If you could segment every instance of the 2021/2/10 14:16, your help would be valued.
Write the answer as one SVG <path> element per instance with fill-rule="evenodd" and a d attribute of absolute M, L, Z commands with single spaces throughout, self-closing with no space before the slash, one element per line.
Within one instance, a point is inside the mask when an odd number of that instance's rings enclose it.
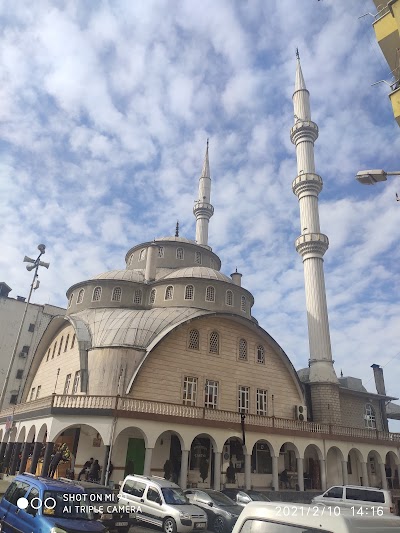
<path fill-rule="evenodd" d="M 350 509 L 354 517 L 355 516 L 376 516 L 381 517 L 384 515 L 384 511 L 383 507 L 379 506 L 354 506 L 350 507 Z"/>

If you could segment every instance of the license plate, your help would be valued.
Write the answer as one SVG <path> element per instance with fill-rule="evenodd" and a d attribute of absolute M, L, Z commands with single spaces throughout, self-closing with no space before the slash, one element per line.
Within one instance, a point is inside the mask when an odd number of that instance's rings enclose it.
<path fill-rule="evenodd" d="M 128 522 L 116 522 L 115 525 L 117 527 L 119 527 L 128 526 Z"/>
<path fill-rule="evenodd" d="M 205 523 L 195 523 L 194 525 L 195 529 L 205 529 L 206 525 Z"/>

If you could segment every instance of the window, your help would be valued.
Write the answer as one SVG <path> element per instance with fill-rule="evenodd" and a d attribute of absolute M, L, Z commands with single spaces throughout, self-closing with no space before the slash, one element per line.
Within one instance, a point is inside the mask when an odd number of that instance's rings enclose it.
<path fill-rule="evenodd" d="M 161 503 L 162 501 L 160 494 L 156 489 L 149 487 L 147 493 L 147 500 L 150 501 L 158 503 Z"/>
<path fill-rule="evenodd" d="M 201 266 L 202 262 L 202 256 L 201 252 L 195 252 L 195 262 L 196 264 L 200 264 Z"/>
<path fill-rule="evenodd" d="M 199 331 L 196 329 L 192 329 L 194 330 L 190 330 L 189 335 L 189 339 L 188 348 L 191 349 L 199 350 Z"/>
<path fill-rule="evenodd" d="M 226 305 L 231 306 L 233 305 L 233 294 L 231 290 L 227 290 L 226 293 Z"/>
<path fill-rule="evenodd" d="M 29 493 L 26 498 L 28 501 L 29 514 L 35 517 L 37 513 L 37 509 L 34 508 L 37 507 L 37 500 L 40 496 L 39 490 L 34 487 L 32 487 Z"/>
<path fill-rule="evenodd" d="M 215 302 L 215 288 L 211 286 L 210 286 L 206 288 L 206 301 Z"/>
<path fill-rule="evenodd" d="M 78 392 L 80 380 L 80 371 L 76 371 L 75 373 L 73 385 L 72 392 L 72 394 L 76 394 Z"/>
<path fill-rule="evenodd" d="M 66 340 L 64 348 L 64 352 L 66 352 L 68 347 L 68 344 L 70 335 L 68 334 L 66 338 Z"/>
<path fill-rule="evenodd" d="M 146 249 L 142 249 L 139 254 L 139 261 L 143 261 L 145 259 L 146 255 Z"/>
<path fill-rule="evenodd" d="M 364 419 L 365 421 L 365 427 L 369 429 L 376 429 L 376 422 L 375 411 L 372 405 L 370 404 L 366 404 L 365 409 Z"/>
<path fill-rule="evenodd" d="M 166 288 L 165 295 L 165 300 L 172 300 L 173 298 L 173 286 L 169 286 Z"/>
<path fill-rule="evenodd" d="M 159 246 L 158 249 L 158 257 L 163 258 L 164 256 L 164 248 L 163 246 Z"/>
<path fill-rule="evenodd" d="M 149 302 L 150 304 L 154 304 L 156 296 L 156 289 L 152 289 L 150 293 Z"/>
<path fill-rule="evenodd" d="M 67 394 L 69 393 L 69 389 L 71 380 L 71 374 L 68 374 L 66 377 L 64 388 L 63 394 Z"/>
<path fill-rule="evenodd" d="M 246 312 L 246 298 L 247 297 L 243 296 L 241 298 L 241 310 L 244 312 Z"/>
<path fill-rule="evenodd" d="M 18 394 L 12 394 L 10 398 L 10 404 L 14 404 L 13 405 L 17 404 L 18 396 Z"/>
<path fill-rule="evenodd" d="M 51 348 L 49 348 L 47 354 L 46 361 L 48 361 L 50 356 Z"/>
<path fill-rule="evenodd" d="M 243 360 L 247 360 L 247 341 L 244 339 L 240 339 L 239 344 L 239 359 Z"/>
<path fill-rule="evenodd" d="M 60 342 L 58 351 L 57 355 L 59 356 L 61 352 L 63 341 L 63 337 L 62 335 Z"/>
<path fill-rule="evenodd" d="M 214 331 L 212 332 L 211 332 L 209 340 L 209 352 L 212 353 L 219 354 L 219 336 L 218 332 Z"/>
<path fill-rule="evenodd" d="M 239 386 L 238 391 L 238 409 L 240 413 L 248 413 L 249 411 L 249 396 L 250 388 L 246 386 Z"/>
<path fill-rule="evenodd" d="M 194 298 L 194 286 L 192 285 L 187 285 L 185 289 L 185 295 L 184 299 L 187 300 L 193 300 Z"/>
<path fill-rule="evenodd" d="M 95 287 L 93 293 L 92 301 L 100 301 L 101 297 L 102 290 L 101 287 Z"/>
<path fill-rule="evenodd" d="M 72 292 L 69 298 L 68 304 L 68 308 L 70 308 L 72 304 L 72 300 L 74 295 Z"/>
<path fill-rule="evenodd" d="M 268 414 L 267 407 L 267 390 L 263 389 L 257 389 L 256 401 L 257 405 L 257 414 L 266 416 Z"/>
<path fill-rule="evenodd" d="M 57 345 L 57 341 L 56 341 L 53 347 L 52 358 L 54 358 Z"/>
<path fill-rule="evenodd" d="M 252 471 L 256 473 L 263 474 L 272 474 L 272 459 L 269 447 L 267 443 L 261 442 L 257 442 L 253 449 L 252 456 Z"/>
<path fill-rule="evenodd" d="M 217 408 L 218 400 L 218 381 L 208 380 L 206 381 L 205 392 L 205 407 L 208 408 L 215 409 Z"/>
<path fill-rule="evenodd" d="M 35 326 L 35 324 L 31 323 L 30 322 L 28 329 L 29 332 L 34 332 Z"/>
<path fill-rule="evenodd" d="M 133 303 L 136 304 L 141 304 L 142 302 L 142 292 L 140 289 L 136 289 L 134 292 Z"/>
<path fill-rule="evenodd" d="M 22 352 L 25 354 L 28 354 L 30 347 L 31 346 L 24 345 L 22 348 Z"/>
<path fill-rule="evenodd" d="M 196 406 L 197 390 L 197 384 L 198 380 L 194 377 L 185 377 L 184 379 L 183 400 L 183 404 L 185 405 Z"/>
<path fill-rule="evenodd" d="M 139 498 L 143 498 L 146 487 L 146 484 L 142 482 L 128 479 L 124 484 L 122 488 L 122 491 L 128 494 L 135 496 Z"/>
<path fill-rule="evenodd" d="M 16 375 L 16 379 L 22 379 L 23 375 L 23 369 L 18 369 Z"/>
<path fill-rule="evenodd" d="M 74 346 L 76 337 L 76 334 L 74 334 L 72 338 L 71 346 L 71 350 Z"/>
<path fill-rule="evenodd" d="M 35 388 L 34 386 L 31 390 L 30 399 L 30 401 L 32 401 L 34 397 L 35 392 Z"/>
<path fill-rule="evenodd" d="M 80 289 L 78 294 L 77 301 L 77 302 L 75 303 L 80 304 L 83 302 L 84 294 L 84 289 Z"/>
<path fill-rule="evenodd" d="M 184 259 L 184 252 L 183 248 L 177 248 L 176 253 L 176 258 L 182 260 Z"/>
<path fill-rule="evenodd" d="M 258 345 L 257 348 L 257 363 L 264 364 L 265 364 L 265 351 L 263 346 L 262 345 Z"/>
<path fill-rule="evenodd" d="M 337 487 L 333 487 L 323 495 L 323 497 L 334 498 L 339 498 L 337 499 L 343 498 L 343 487 L 335 486 Z"/>
<path fill-rule="evenodd" d="M 12 504 L 16 506 L 19 498 L 24 497 L 29 489 L 29 484 L 19 481 L 13 481 L 9 486 L 5 494 L 4 495 L 4 499 Z"/>
<path fill-rule="evenodd" d="M 115 301 L 120 302 L 121 300 L 122 291 L 120 287 L 116 287 L 113 289 L 112 296 L 112 301 Z"/>
<path fill-rule="evenodd" d="M 37 388 L 35 400 L 36 399 L 39 397 L 41 389 L 41 388 L 40 384 Z"/>

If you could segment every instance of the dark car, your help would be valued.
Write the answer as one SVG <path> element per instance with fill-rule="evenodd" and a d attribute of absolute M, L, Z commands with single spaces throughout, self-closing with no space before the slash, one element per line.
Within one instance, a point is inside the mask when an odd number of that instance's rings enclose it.
<path fill-rule="evenodd" d="M 252 490 L 238 489 L 233 488 L 227 489 L 222 490 L 223 493 L 234 501 L 234 502 L 243 507 L 252 501 L 259 501 L 270 502 L 271 500 L 266 496 L 262 493 L 257 491 Z"/>
<path fill-rule="evenodd" d="M 134 518 L 131 519 L 130 514 L 126 509 L 126 507 L 120 504 L 117 496 L 109 487 L 95 483 L 84 481 L 72 480 L 64 478 L 59 478 L 59 480 L 82 489 L 88 496 L 85 500 L 85 504 L 93 515 L 95 519 L 100 521 L 106 527 L 108 531 L 115 531 L 119 533 L 128 533 L 131 526 L 134 522 Z"/>
<path fill-rule="evenodd" d="M 25 473 L 16 476 L 10 484 L 0 503 L 0 530 L 8 533 L 13 532 L 27 533 L 38 532 L 45 533 L 60 532 L 81 533 L 85 532 L 104 533 L 108 530 L 81 506 L 82 490 L 77 487 L 68 485 L 50 478 L 44 478 Z"/>
<path fill-rule="evenodd" d="M 243 509 L 243 507 L 238 505 L 231 499 L 221 492 L 209 489 L 189 489 L 184 491 L 190 502 L 200 507 L 207 513 L 209 528 L 213 530 L 216 533 L 225 533 L 231 531 L 238 517 Z"/>

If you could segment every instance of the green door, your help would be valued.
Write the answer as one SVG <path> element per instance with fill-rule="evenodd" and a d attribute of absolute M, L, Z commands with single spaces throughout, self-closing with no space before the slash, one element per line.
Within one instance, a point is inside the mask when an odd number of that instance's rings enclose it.
<path fill-rule="evenodd" d="M 145 448 L 145 444 L 143 439 L 129 438 L 128 443 L 126 459 L 125 470 L 124 476 L 135 473 L 136 474 L 142 475 L 144 470 Z"/>

